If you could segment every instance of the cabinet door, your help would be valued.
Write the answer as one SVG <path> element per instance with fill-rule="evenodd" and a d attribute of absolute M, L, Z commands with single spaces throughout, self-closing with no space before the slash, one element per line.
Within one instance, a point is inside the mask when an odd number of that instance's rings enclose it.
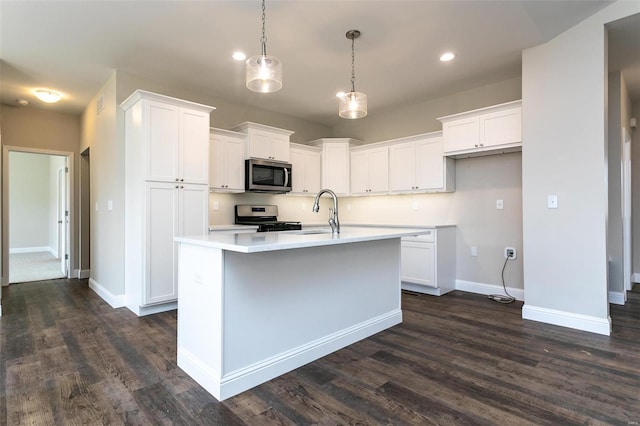
<path fill-rule="evenodd" d="M 179 157 L 180 164 L 178 176 L 181 182 L 204 184 L 208 184 L 209 174 L 209 130 L 210 118 L 208 113 L 181 108 L 180 111 L 180 153 Z"/>
<path fill-rule="evenodd" d="M 444 163 L 442 143 L 441 138 L 416 142 L 416 186 L 422 190 L 427 190 L 440 189 L 444 187 Z"/>
<path fill-rule="evenodd" d="M 248 138 L 249 143 L 248 154 L 250 158 L 272 159 L 273 153 L 273 148 L 271 144 L 272 142 L 269 133 L 256 130 L 250 130 Z"/>
<path fill-rule="evenodd" d="M 220 189 L 224 188 L 224 178 L 225 174 L 224 171 L 225 161 L 224 154 L 225 150 L 224 149 L 225 141 L 224 137 L 217 135 L 211 135 L 210 140 L 209 157 L 210 155 L 209 166 L 210 166 L 209 173 L 209 184 L 211 188 Z"/>
<path fill-rule="evenodd" d="M 521 108 L 517 107 L 502 111 L 480 115 L 479 127 L 480 131 L 479 142 L 481 147 L 490 147 L 518 143 L 522 141 L 521 128 Z"/>
<path fill-rule="evenodd" d="M 228 138 L 225 143 L 224 157 L 225 173 L 224 179 L 225 189 L 241 192 L 245 190 L 245 156 L 244 147 L 245 143 L 243 139 Z"/>
<path fill-rule="evenodd" d="M 290 156 L 290 161 L 292 165 L 292 193 L 297 193 L 301 194 L 304 193 L 305 187 L 305 175 L 306 171 L 305 162 L 305 153 L 303 150 L 295 149 L 291 149 Z"/>
<path fill-rule="evenodd" d="M 433 287 L 437 287 L 435 276 L 435 243 L 427 243 L 407 241 L 401 241 L 401 281 Z"/>
<path fill-rule="evenodd" d="M 459 119 L 443 123 L 443 134 L 444 152 L 448 153 L 471 150 L 478 148 L 479 144 L 479 121 L 478 117 L 471 117 L 469 118 Z"/>
<path fill-rule="evenodd" d="M 349 180 L 350 176 L 349 169 L 350 158 L 349 153 L 349 145 L 345 143 L 330 143 L 323 146 L 322 165 L 322 187 L 333 190 L 337 195 L 349 195 Z"/>
<path fill-rule="evenodd" d="M 400 144 L 389 146 L 389 171 L 390 191 L 395 192 L 409 191 L 414 190 L 416 185 L 415 181 L 416 177 L 416 153 L 415 142 L 409 142 Z"/>
<path fill-rule="evenodd" d="M 178 231 L 178 213 L 179 191 L 176 183 L 148 182 L 146 186 L 146 210 L 145 219 L 146 223 L 145 272 L 144 284 L 142 290 L 142 306 L 177 300 L 177 286 L 175 264 L 175 248 L 174 238 Z"/>
<path fill-rule="evenodd" d="M 389 189 L 389 156 L 388 147 L 384 147 L 372 149 L 368 151 L 369 175 L 369 193 L 386 193 Z"/>
<path fill-rule="evenodd" d="M 206 235 L 208 231 L 208 193 L 206 185 L 190 184 L 180 185 L 179 193 L 180 201 L 179 205 L 180 209 L 178 236 Z"/>
<path fill-rule="evenodd" d="M 289 138 L 290 137 L 276 134 L 270 136 L 272 151 L 272 159 L 280 161 L 290 162 L 290 153 Z"/>
<path fill-rule="evenodd" d="M 369 163 L 368 152 L 365 151 L 351 152 L 351 162 L 350 169 L 351 167 L 350 180 L 351 194 L 369 194 Z"/>
<path fill-rule="evenodd" d="M 179 174 L 177 158 L 178 159 L 180 155 L 179 140 L 180 136 L 179 115 L 179 108 L 174 106 L 159 102 L 151 101 L 146 101 L 145 106 L 147 119 L 146 130 L 146 156 L 146 180 L 170 182 L 175 181 Z"/>
<path fill-rule="evenodd" d="M 305 189 L 306 193 L 317 194 L 321 188 L 321 154 L 318 152 L 306 152 L 304 170 L 305 172 L 304 177 Z"/>

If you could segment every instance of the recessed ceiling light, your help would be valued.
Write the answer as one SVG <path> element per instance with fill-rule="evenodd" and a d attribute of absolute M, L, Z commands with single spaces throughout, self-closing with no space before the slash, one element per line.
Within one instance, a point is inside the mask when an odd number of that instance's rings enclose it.
<path fill-rule="evenodd" d="M 237 51 L 235 52 L 234 52 L 232 56 L 234 60 L 241 61 L 245 60 L 246 58 L 246 54 L 242 53 L 244 52 Z"/>
<path fill-rule="evenodd" d="M 451 52 L 446 52 L 440 56 L 440 61 L 441 61 L 445 62 L 450 61 L 455 58 L 455 54 Z"/>
<path fill-rule="evenodd" d="M 54 103 L 59 101 L 62 97 L 59 93 L 49 90 L 43 89 L 39 89 L 35 91 L 35 95 L 42 101 L 46 103 Z"/>

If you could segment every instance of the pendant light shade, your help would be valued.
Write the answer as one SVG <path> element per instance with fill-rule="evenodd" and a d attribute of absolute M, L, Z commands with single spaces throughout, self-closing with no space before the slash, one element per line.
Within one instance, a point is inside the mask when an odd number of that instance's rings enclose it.
<path fill-rule="evenodd" d="M 365 93 L 351 91 L 353 92 L 346 93 L 340 96 L 339 109 L 339 115 L 341 118 L 352 119 L 364 118 L 367 114 L 367 97 Z"/>
<path fill-rule="evenodd" d="M 273 56 L 267 55 L 266 48 L 266 44 L 265 25 L 266 21 L 265 10 L 265 0 L 262 0 L 262 26 L 261 51 L 260 55 L 253 56 L 246 60 L 246 86 L 249 90 L 260 93 L 272 93 L 282 89 L 282 65 L 279 59 Z"/>
<path fill-rule="evenodd" d="M 357 119 L 365 117 L 367 114 L 367 95 L 361 92 L 356 92 L 355 87 L 355 59 L 354 40 L 360 36 L 360 31 L 356 30 L 351 30 L 346 33 L 346 38 L 351 40 L 352 60 L 351 92 L 339 95 L 339 117 L 347 119 Z"/>

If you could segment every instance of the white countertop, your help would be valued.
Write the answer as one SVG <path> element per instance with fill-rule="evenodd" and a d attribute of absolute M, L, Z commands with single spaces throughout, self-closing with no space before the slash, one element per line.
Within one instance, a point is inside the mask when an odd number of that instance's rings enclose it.
<path fill-rule="evenodd" d="M 179 237 L 175 239 L 177 242 L 215 248 L 243 253 L 250 253 L 283 250 L 370 241 L 420 235 L 427 233 L 435 227 L 388 227 L 376 226 L 372 227 L 356 226 L 343 226 L 339 235 L 334 236 L 328 227 L 305 229 L 298 231 L 291 231 L 254 233 L 214 232 L 207 235 Z M 327 232 L 323 233 L 313 233 L 319 230 Z"/>

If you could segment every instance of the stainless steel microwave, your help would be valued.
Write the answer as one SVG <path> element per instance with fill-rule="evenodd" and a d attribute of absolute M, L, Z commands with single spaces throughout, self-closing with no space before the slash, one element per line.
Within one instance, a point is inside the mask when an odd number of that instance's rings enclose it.
<path fill-rule="evenodd" d="M 245 160 L 245 190 L 252 192 L 286 193 L 292 190 L 292 182 L 291 175 L 292 167 L 289 163 L 277 161 L 253 158 Z"/>

